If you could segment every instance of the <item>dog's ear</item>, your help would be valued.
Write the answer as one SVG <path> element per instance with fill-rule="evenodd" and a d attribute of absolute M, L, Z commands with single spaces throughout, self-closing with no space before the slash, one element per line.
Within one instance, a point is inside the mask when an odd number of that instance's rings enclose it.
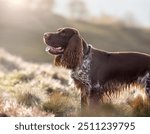
<path fill-rule="evenodd" d="M 82 39 L 81 39 L 79 34 L 77 33 L 73 35 L 69 41 L 67 47 L 64 52 L 62 59 L 63 66 L 64 66 L 69 69 L 73 69 L 80 65 L 82 61 L 83 51 Z"/>

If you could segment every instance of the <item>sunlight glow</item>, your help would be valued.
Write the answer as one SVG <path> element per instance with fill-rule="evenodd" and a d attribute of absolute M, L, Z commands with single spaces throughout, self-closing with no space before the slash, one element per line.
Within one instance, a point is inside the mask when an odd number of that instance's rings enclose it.
<path fill-rule="evenodd" d="M 13 7 L 17 7 L 24 6 L 25 0 L 7 0 L 8 3 Z"/>

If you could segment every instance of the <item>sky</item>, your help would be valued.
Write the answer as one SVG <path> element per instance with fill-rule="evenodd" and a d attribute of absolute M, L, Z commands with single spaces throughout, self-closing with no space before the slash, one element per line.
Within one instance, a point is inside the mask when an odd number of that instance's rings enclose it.
<path fill-rule="evenodd" d="M 136 18 L 137 22 L 144 26 L 150 26 L 150 0 L 81 0 L 84 1 L 89 11 L 92 16 L 99 16 L 104 13 L 106 14 L 116 16 L 114 17 L 125 18 L 130 12 Z M 70 1 L 71 0 L 56 0 L 56 5 L 54 9 L 55 12 L 62 15 L 66 16 L 70 15 L 68 14 L 67 5 Z"/>

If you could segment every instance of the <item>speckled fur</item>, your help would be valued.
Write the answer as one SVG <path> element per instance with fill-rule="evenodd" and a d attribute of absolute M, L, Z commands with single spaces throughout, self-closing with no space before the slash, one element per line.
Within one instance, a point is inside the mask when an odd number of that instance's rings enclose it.
<path fill-rule="evenodd" d="M 91 55 L 86 55 L 84 58 L 82 63 L 80 67 L 78 67 L 74 70 L 72 70 L 71 77 L 76 79 L 77 80 L 78 80 L 82 83 L 91 87 L 91 82 L 89 74 L 90 75 L 89 73 L 91 68 L 91 62 L 92 58 Z"/>

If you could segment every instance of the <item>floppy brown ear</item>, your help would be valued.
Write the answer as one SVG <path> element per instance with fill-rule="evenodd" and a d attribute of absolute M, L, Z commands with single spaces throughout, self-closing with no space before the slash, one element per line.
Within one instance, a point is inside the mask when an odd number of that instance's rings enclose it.
<path fill-rule="evenodd" d="M 76 35 L 73 35 L 69 41 L 69 42 L 65 51 L 62 58 L 62 62 L 63 66 L 64 66 L 69 69 L 73 69 L 77 67 L 77 66 L 81 64 L 82 61 L 83 51 L 82 39 L 80 38 L 79 34 L 74 34 Z"/>

